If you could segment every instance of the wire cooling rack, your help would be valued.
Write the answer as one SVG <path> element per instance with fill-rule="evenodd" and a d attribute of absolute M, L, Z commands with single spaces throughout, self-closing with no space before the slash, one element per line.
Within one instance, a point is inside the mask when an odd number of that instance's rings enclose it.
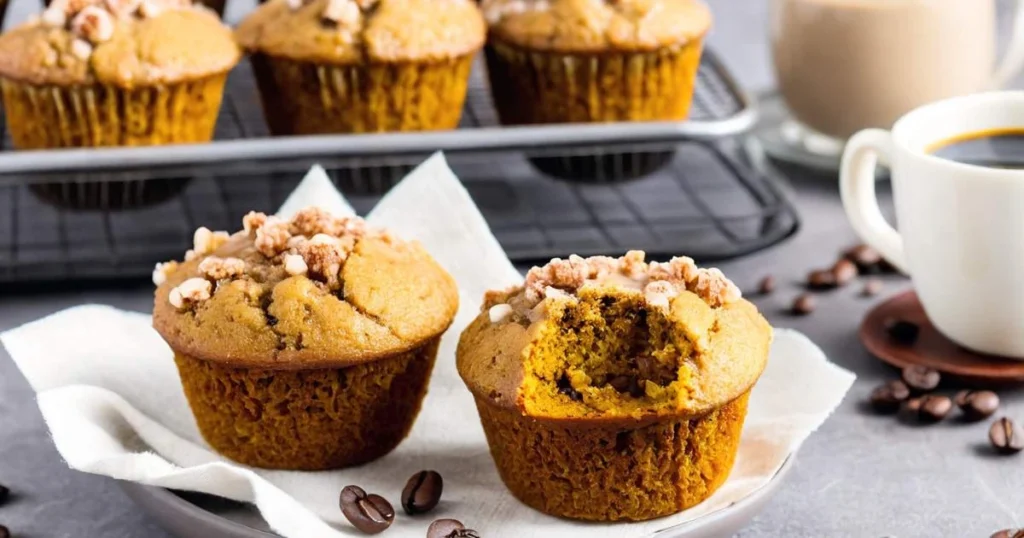
<path fill-rule="evenodd" d="M 0 151 L 0 283 L 149 276 L 155 262 L 182 256 L 197 226 L 235 230 L 248 210 L 273 211 L 282 203 L 312 163 L 321 163 L 360 213 L 368 211 L 385 191 L 437 148 L 418 140 L 429 133 L 351 137 L 348 144 L 325 143 L 322 137 L 261 140 L 266 132 L 251 76 L 246 65 L 231 74 L 215 142 L 204 146 L 44 152 Z M 454 171 L 462 180 L 511 258 L 522 263 L 571 254 L 619 254 L 631 249 L 644 249 L 656 257 L 683 254 L 705 261 L 740 256 L 783 240 L 798 228 L 796 212 L 768 175 L 751 165 L 733 141 L 636 140 L 634 134 L 624 137 L 608 132 L 590 142 L 587 134 L 570 143 L 555 137 L 543 140 L 501 131 L 478 69 L 472 82 L 463 119 L 466 144 L 442 145 Z M 702 67 L 693 112 L 696 124 L 714 125 L 740 117 L 751 109 L 717 60 L 710 56 Z M 569 171 L 578 181 L 561 181 L 539 171 L 539 162 Z M 480 143 L 482 132 L 504 136 L 502 144 Z M 203 149 L 202 156 L 189 158 L 188 147 Z"/>

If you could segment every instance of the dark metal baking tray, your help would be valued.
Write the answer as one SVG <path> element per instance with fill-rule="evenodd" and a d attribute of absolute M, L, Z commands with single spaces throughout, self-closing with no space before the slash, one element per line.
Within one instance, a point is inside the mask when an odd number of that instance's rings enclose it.
<path fill-rule="evenodd" d="M 689 142 L 656 149 L 674 149 L 672 161 L 654 174 L 629 182 L 586 183 L 555 181 L 536 172 L 523 152 L 502 149 L 448 154 L 450 165 L 466 186 L 500 242 L 514 261 L 526 263 L 569 254 L 616 254 L 639 248 L 658 258 L 685 253 L 703 262 L 743 255 L 777 243 L 795 233 L 800 219 L 774 179 L 754 167 L 732 139 L 713 143 Z M 145 207 L 83 211 L 71 210 L 41 198 L 27 185 L 0 185 L 0 282 L 136 277 L 147 279 L 156 261 L 180 257 L 190 243 L 193 230 L 200 225 L 229 230 L 239 229 L 241 216 L 250 209 L 274 211 L 302 178 L 305 169 L 297 168 L 289 172 L 253 174 L 199 174 L 187 179 L 179 196 Z M 365 157 L 334 165 L 327 171 L 360 213 L 367 212 L 391 184 L 428 155 Z M 650 152 L 652 145 L 636 148 L 616 146 L 603 148 L 615 155 L 639 149 Z M 528 155 L 550 156 L 554 153 L 533 152 Z"/>
<path fill-rule="evenodd" d="M 99 148 L 21 151 L 12 150 L 6 137 L 0 156 L 0 183 L 24 182 L 24 178 L 14 179 L 5 176 L 12 173 L 81 172 L 122 170 L 128 168 L 174 168 L 230 164 L 235 171 L 239 162 L 252 165 L 261 171 L 268 162 L 299 159 L 321 159 L 325 156 L 348 157 L 405 154 L 433 151 L 470 151 L 564 147 L 584 147 L 593 145 L 715 139 L 744 132 L 752 126 L 757 116 L 754 100 L 736 82 L 724 65 L 712 51 L 706 51 L 701 64 L 690 120 L 681 122 L 629 122 L 594 124 L 571 124 L 505 127 L 499 125 L 487 86 L 483 63 L 478 61 L 473 71 L 460 129 L 433 132 L 303 136 L 270 138 L 265 126 L 250 66 L 245 60 L 231 73 L 214 143 L 124 148 Z"/>

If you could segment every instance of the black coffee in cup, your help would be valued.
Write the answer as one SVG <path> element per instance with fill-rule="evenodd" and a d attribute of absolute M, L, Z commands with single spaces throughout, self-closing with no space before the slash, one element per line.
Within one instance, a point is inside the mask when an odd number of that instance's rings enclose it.
<path fill-rule="evenodd" d="M 935 143 L 927 148 L 928 152 L 941 158 L 963 163 L 993 168 L 1014 169 L 1024 169 L 1024 128 L 981 131 L 969 133 Z"/>

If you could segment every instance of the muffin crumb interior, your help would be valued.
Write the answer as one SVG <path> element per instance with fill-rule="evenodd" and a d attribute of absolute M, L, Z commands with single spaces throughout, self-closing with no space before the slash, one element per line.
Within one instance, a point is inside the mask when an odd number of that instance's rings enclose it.
<path fill-rule="evenodd" d="M 702 354 L 717 326 L 716 309 L 740 299 L 739 289 L 716 269 L 699 269 L 690 258 L 676 258 L 667 263 L 645 263 L 643 252 L 634 251 L 619 259 L 604 257 L 558 259 L 530 271 L 522 288 L 489 294 L 484 305 L 492 323 L 516 323 L 533 326 L 537 333 L 524 359 L 524 380 L 519 392 L 524 410 L 530 415 L 566 418 L 594 416 L 641 416 L 676 410 L 689 402 L 698 386 L 696 378 Z"/>

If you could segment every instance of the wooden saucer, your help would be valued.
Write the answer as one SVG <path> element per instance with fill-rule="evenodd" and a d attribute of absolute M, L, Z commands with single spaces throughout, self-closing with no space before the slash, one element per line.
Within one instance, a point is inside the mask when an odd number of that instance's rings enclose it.
<path fill-rule="evenodd" d="M 959 382 L 979 386 L 1011 385 L 1024 383 L 1024 361 L 978 353 L 961 347 L 940 333 L 928 319 L 915 292 L 908 291 L 895 296 L 872 309 L 864 319 L 859 332 L 859 337 L 870 353 L 888 364 L 901 368 L 911 365 L 923 365 L 933 368 Z M 886 330 L 887 320 L 903 320 L 919 325 L 919 334 L 913 345 L 901 345 L 890 338 Z"/>

